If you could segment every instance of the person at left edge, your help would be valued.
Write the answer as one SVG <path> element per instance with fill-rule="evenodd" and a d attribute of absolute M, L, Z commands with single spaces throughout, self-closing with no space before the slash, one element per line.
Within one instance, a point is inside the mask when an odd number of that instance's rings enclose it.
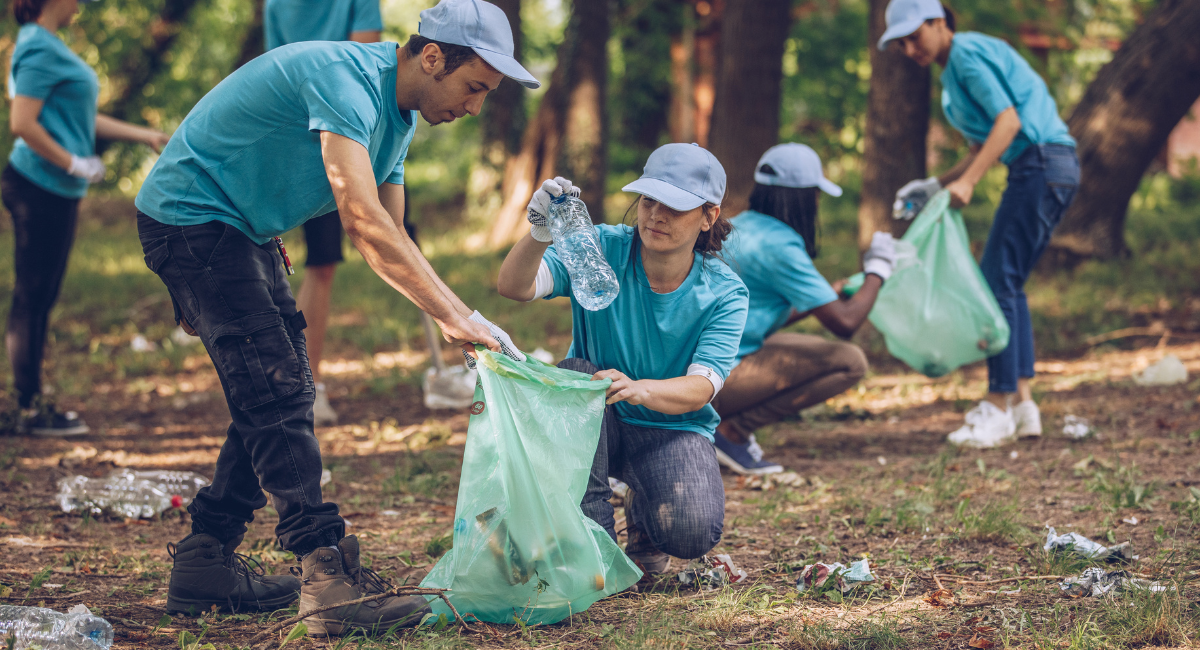
<path fill-rule="evenodd" d="M 80 199 L 86 195 L 88 184 L 103 181 L 106 169 L 95 149 L 96 137 L 144 143 L 159 152 L 169 136 L 156 130 L 131 124 L 97 113 L 98 83 L 96 73 L 55 34 L 79 13 L 79 0 L 15 0 L 12 4 L 15 19 L 20 26 L 12 53 L 8 89 L 11 101 L 10 128 L 15 140 L 8 164 L 0 178 L 0 195 L 12 218 L 14 230 L 14 283 L 6 339 L 7 353 L 12 366 L 18 407 L 18 431 L 39 436 L 71 436 L 88 434 L 89 428 L 74 411 L 62 412 L 43 398 L 41 373 L 49 316 L 60 291 L 74 237 Z"/>
<path fill-rule="evenodd" d="M 331 426 L 337 424 L 337 414 L 329 403 L 326 388 L 320 373 L 320 363 L 323 358 L 334 276 L 338 263 L 343 261 L 342 246 L 343 232 L 337 210 L 306 221 L 302 227 L 306 246 L 304 279 L 296 296 L 298 309 L 305 312 L 307 349 L 316 392 L 314 404 L 314 425 Z M 264 38 L 267 51 L 292 43 L 312 41 L 338 41 L 347 40 L 362 43 L 379 42 L 383 27 L 378 0 L 267 0 L 263 9 Z"/>
<path fill-rule="evenodd" d="M 359 562 L 358 540 L 346 535 L 337 505 L 323 500 L 319 483 L 323 465 L 313 427 L 314 388 L 305 347 L 303 314 L 297 311 L 283 268 L 287 262 L 274 238 L 309 219 L 337 209 L 347 234 L 373 271 L 435 319 L 448 341 L 472 351 L 476 342 L 498 351 L 508 336 L 471 310 L 439 278 L 402 229 L 404 162 L 418 116 L 435 125 L 480 112 L 485 96 L 507 76 L 531 88 L 539 84 L 512 56 L 513 38 L 503 10 L 480 0 L 447 0 L 421 13 L 420 30 L 405 43 L 306 42 L 276 48 L 238 69 L 200 100 L 175 133 L 136 198 L 138 226 L 147 264 L 169 289 L 180 324 L 198 333 L 217 369 L 233 420 L 218 459 L 213 482 L 189 504 L 193 533 L 170 549 L 174 560 L 167 598 L 168 611 L 263 610 L 286 606 L 300 590 L 300 613 L 386 590 L 388 584 Z M 428 608 L 422 597 L 387 597 L 361 609 L 332 609 L 305 620 L 311 636 L 364 633 L 417 623 Z M 267 504 L 263 491 L 273 496 L 279 542 L 300 560 L 302 579 L 264 575 L 235 553 L 255 510 Z"/>

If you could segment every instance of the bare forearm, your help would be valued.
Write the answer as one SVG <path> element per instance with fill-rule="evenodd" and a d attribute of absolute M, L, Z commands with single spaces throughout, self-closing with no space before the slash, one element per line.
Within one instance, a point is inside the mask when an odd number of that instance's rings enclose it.
<path fill-rule="evenodd" d="M 59 144 L 40 123 L 35 121 L 31 124 L 25 124 L 20 130 L 13 128 L 14 135 L 21 137 L 30 148 L 40 156 L 55 165 L 65 170 L 69 169 L 71 165 L 72 154 Z"/>
<path fill-rule="evenodd" d="M 513 300 L 524 301 L 532 300 L 535 295 L 535 279 L 543 257 L 550 244 L 541 242 L 527 234 L 517 242 L 506 257 L 500 270 L 497 289 L 500 294 Z"/>
<path fill-rule="evenodd" d="M 851 297 L 844 300 L 840 299 L 817 308 L 812 312 L 825 327 L 839 337 L 848 338 L 856 332 L 867 318 L 875 302 L 883 282 L 878 275 L 868 274 L 859 290 Z"/>
<path fill-rule="evenodd" d="M 959 178 L 972 184 L 976 184 L 980 181 L 991 165 L 998 161 L 1011 144 L 1021 129 L 1021 122 L 1015 108 L 1010 107 L 998 115 L 986 140 Z"/>
<path fill-rule="evenodd" d="M 641 405 L 651 410 L 669 415 L 677 415 L 697 411 L 709 402 L 713 393 L 713 385 L 708 379 L 700 376 L 686 376 L 663 380 L 643 380 L 647 385 L 647 396 Z"/>
<path fill-rule="evenodd" d="M 965 157 L 957 163 L 949 170 L 937 178 L 940 183 L 944 187 L 958 179 L 965 172 L 975 159 L 977 151 L 973 150 Z"/>
<path fill-rule="evenodd" d="M 442 292 L 457 312 L 465 318 L 470 316 L 472 312 L 442 280 L 434 270 L 416 244 L 407 234 L 403 222 L 405 208 L 404 201 L 403 185 L 385 183 L 379 187 L 379 199 L 384 208 L 389 214 L 396 229 L 406 235 L 399 244 L 409 249 L 412 255 Z"/>
<path fill-rule="evenodd" d="M 160 132 L 149 128 L 136 125 L 101 114 L 97 114 L 95 123 L 96 137 L 100 139 L 128 141 L 146 143 Z"/>

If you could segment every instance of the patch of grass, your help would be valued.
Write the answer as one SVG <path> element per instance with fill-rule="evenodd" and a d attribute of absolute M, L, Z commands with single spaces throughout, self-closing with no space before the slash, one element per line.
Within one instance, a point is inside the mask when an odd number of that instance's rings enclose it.
<path fill-rule="evenodd" d="M 959 524 L 959 534 L 963 539 L 1012 543 L 1021 542 L 1027 535 L 1027 529 L 1021 522 L 1022 517 L 1019 504 L 1015 502 L 1003 503 L 992 501 L 972 507 L 970 498 L 966 498 L 959 503 L 955 510 L 955 519 Z"/>
<path fill-rule="evenodd" d="M 1086 484 L 1089 490 L 1101 496 L 1113 511 L 1125 508 L 1151 509 L 1152 496 L 1158 487 L 1154 481 L 1144 482 L 1140 480 L 1141 471 L 1135 466 L 1120 466 L 1114 471 L 1097 471 Z"/>
<path fill-rule="evenodd" d="M 1124 647 L 1152 646 L 1189 646 L 1192 640 L 1197 637 L 1197 625 L 1200 621 L 1195 610 L 1183 597 L 1176 586 L 1166 591 L 1155 593 L 1145 590 L 1130 591 L 1108 601 L 1104 610 L 1104 629 Z"/>
<path fill-rule="evenodd" d="M 453 488 L 453 478 L 449 470 L 453 466 L 453 462 L 437 454 L 428 452 L 422 453 L 405 453 L 398 458 L 393 473 L 382 481 L 382 490 L 385 495 L 394 494 L 419 495 L 427 497 L 434 497 Z"/>
<path fill-rule="evenodd" d="M 430 557 L 436 559 L 440 557 L 453 547 L 453 536 L 449 534 L 442 536 L 433 538 L 424 545 L 424 552 Z"/>
<path fill-rule="evenodd" d="M 795 647 L 801 650 L 893 650 L 909 646 L 899 632 L 896 622 L 888 617 L 877 620 L 863 620 L 857 625 L 845 628 L 838 628 L 826 622 L 809 623 L 804 621 L 788 630 L 788 635 Z"/>
<path fill-rule="evenodd" d="M 1187 518 L 1191 523 L 1196 524 L 1200 523 L 1200 488 L 1191 485 L 1187 498 L 1170 504 L 1171 510 L 1183 517 Z"/>

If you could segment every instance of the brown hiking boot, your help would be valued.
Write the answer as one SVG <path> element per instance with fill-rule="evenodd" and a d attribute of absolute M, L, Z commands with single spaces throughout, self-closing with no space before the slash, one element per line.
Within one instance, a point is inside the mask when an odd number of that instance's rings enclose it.
<path fill-rule="evenodd" d="M 656 548 L 647 535 L 633 524 L 628 524 L 626 531 L 628 540 L 625 550 L 626 555 L 648 576 L 664 574 L 667 570 L 670 562 L 670 556 Z"/>
<path fill-rule="evenodd" d="M 392 585 L 372 570 L 361 566 L 359 560 L 359 545 L 356 537 L 351 534 L 338 542 L 338 549 L 321 547 L 302 559 L 302 581 L 299 612 L 302 614 L 324 606 L 355 600 L 389 590 Z M 354 631 L 363 631 L 369 634 L 384 632 L 393 627 L 410 627 L 419 624 L 424 615 L 431 612 L 426 598 L 421 596 L 393 596 L 353 606 L 336 608 L 308 617 L 306 621 L 309 636 L 320 637 L 344 635 Z"/>
<path fill-rule="evenodd" d="M 266 576 L 261 565 L 244 555 L 233 553 L 236 543 L 228 543 L 225 550 L 216 538 L 206 534 L 192 534 L 177 544 L 168 543 L 168 552 L 174 561 L 168 589 L 167 612 L 198 615 L 208 611 L 215 605 L 222 611 L 235 612 L 273 611 L 284 607 L 296 599 L 302 585 L 294 576 Z"/>

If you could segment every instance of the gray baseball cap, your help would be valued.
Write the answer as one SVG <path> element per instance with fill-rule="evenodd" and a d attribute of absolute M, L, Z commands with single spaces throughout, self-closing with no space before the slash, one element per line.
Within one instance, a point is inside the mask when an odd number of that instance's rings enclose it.
<path fill-rule="evenodd" d="M 509 21 L 503 10 L 493 4 L 479 0 L 443 0 L 434 7 L 421 12 L 418 33 L 431 40 L 469 47 L 485 61 L 499 72 L 528 88 L 535 89 L 541 85 L 514 57 L 514 42 Z"/>
<path fill-rule="evenodd" d="M 758 161 L 754 177 L 756 182 L 763 185 L 797 188 L 819 187 L 823 191 L 835 197 L 841 196 L 843 192 L 841 188 L 824 177 L 821 160 L 816 152 L 806 145 L 795 143 L 787 143 L 770 147 Z"/>
<path fill-rule="evenodd" d="M 924 21 L 937 18 L 945 18 L 945 12 L 940 0 L 891 0 L 886 9 L 885 14 L 887 29 L 878 42 L 878 47 L 880 51 L 884 50 L 890 41 L 910 35 L 918 29 Z"/>
<path fill-rule="evenodd" d="M 688 211 L 708 203 L 721 204 L 726 188 L 726 174 L 721 164 L 713 154 L 696 144 L 673 143 L 659 147 L 649 157 L 645 165 L 643 175 L 637 180 L 623 187 L 623 191 L 641 194 L 660 202 L 677 211 Z"/>

